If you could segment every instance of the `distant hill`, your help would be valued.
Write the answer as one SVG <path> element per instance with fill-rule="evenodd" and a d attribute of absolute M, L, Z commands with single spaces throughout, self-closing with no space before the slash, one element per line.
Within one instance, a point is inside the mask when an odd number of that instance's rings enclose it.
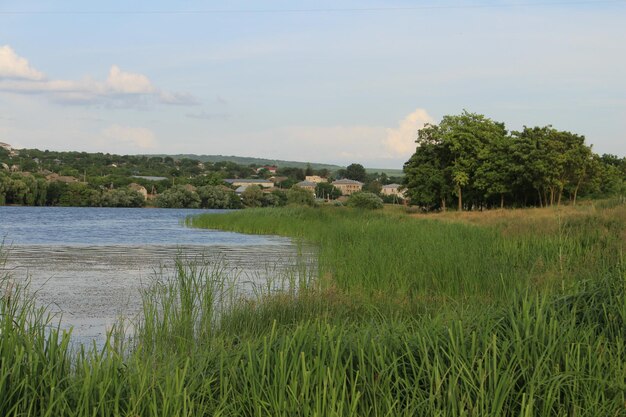
<path fill-rule="evenodd" d="M 384 173 L 389 177 L 403 177 L 404 173 L 402 169 L 382 168 L 368 168 L 366 167 L 365 169 L 368 174 L 375 173 Z"/>
<path fill-rule="evenodd" d="M 228 161 L 247 166 L 253 164 L 258 166 L 265 165 L 274 165 L 281 167 L 307 168 L 308 163 L 314 170 L 327 169 L 333 172 L 346 167 L 337 165 L 314 162 L 310 162 L 292 161 L 276 159 L 270 159 L 250 157 L 218 155 L 175 154 L 157 154 L 148 156 L 170 157 L 177 159 L 181 159 L 185 158 L 197 160 L 204 162 L 217 162 Z M 402 169 L 372 168 L 366 168 L 366 172 L 371 173 L 384 173 L 390 176 L 404 176 Z"/>
<path fill-rule="evenodd" d="M 253 164 L 260 166 L 265 165 L 275 165 L 279 167 L 285 167 L 306 168 L 309 163 L 314 170 L 327 169 L 331 171 L 346 168 L 338 165 L 309 162 L 291 161 L 275 159 L 270 159 L 250 157 L 218 155 L 176 154 L 158 154 L 146 156 L 157 156 L 164 157 L 168 156 L 177 159 L 181 159 L 185 158 L 198 160 L 202 162 L 217 162 L 228 161 L 247 166 Z"/>

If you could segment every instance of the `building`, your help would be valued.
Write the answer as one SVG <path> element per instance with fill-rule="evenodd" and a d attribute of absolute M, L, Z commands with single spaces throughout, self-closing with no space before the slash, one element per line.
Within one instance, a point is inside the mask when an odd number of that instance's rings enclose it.
<path fill-rule="evenodd" d="M 305 181 L 307 180 L 296 183 L 295 185 L 303 189 L 309 190 L 310 191 L 314 194 L 315 194 L 316 186 L 318 185 L 314 182 L 309 181 Z"/>
<path fill-rule="evenodd" d="M 133 175 L 132 178 L 145 179 L 143 180 L 153 181 L 157 182 L 160 181 L 168 180 L 168 178 L 159 176 L 149 176 Z"/>
<path fill-rule="evenodd" d="M 381 193 L 382 194 L 388 196 L 398 196 L 404 198 L 405 194 L 405 191 L 399 189 L 403 186 L 402 185 L 393 183 L 395 184 L 389 184 L 382 186 Z"/>
<path fill-rule="evenodd" d="M 240 187 L 242 186 L 246 187 L 252 185 L 256 185 L 262 188 L 270 188 L 274 186 L 274 183 L 268 180 L 260 179 L 226 179 L 223 181 L 235 187 Z"/>
<path fill-rule="evenodd" d="M 268 165 L 257 168 L 256 171 L 257 173 L 261 172 L 263 170 L 267 170 L 269 173 L 274 174 L 277 172 L 278 167 L 273 165 L 271 166 Z"/>
<path fill-rule="evenodd" d="M 354 193 L 362 190 L 363 183 L 358 181 L 347 179 L 343 179 L 337 180 L 331 184 L 342 191 L 342 195 L 350 195 Z"/>
<path fill-rule="evenodd" d="M 310 175 L 312 176 L 307 176 L 305 177 L 305 181 L 316 183 L 328 182 L 327 181 L 327 179 L 316 175 Z"/>

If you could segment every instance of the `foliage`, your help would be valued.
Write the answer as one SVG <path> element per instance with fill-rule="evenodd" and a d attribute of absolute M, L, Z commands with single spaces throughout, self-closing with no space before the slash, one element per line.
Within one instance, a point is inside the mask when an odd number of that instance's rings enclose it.
<path fill-rule="evenodd" d="M 526 127 L 520 132 L 507 133 L 503 124 L 474 113 L 465 112 L 455 116 L 444 116 L 439 125 L 427 125 L 418 132 L 416 151 L 404 166 L 406 187 L 411 203 L 429 209 L 446 209 L 448 203 L 456 196 L 458 210 L 498 206 L 559 205 L 565 194 L 575 205 L 580 193 L 608 196 L 617 191 L 626 176 L 623 172 L 620 181 L 618 172 L 612 164 L 621 165 L 618 158 L 597 158 L 586 144 L 583 136 L 564 131 L 558 131 L 550 126 L 530 128 Z"/>
<path fill-rule="evenodd" d="M 270 193 L 275 197 L 275 206 L 284 206 L 288 204 L 288 197 L 286 192 L 277 188 Z"/>
<path fill-rule="evenodd" d="M 236 194 L 231 190 L 224 186 L 210 185 L 206 185 L 198 188 L 197 193 L 200 199 L 200 207 L 210 209 L 222 209 L 235 208 L 231 206 L 233 202 L 237 198 Z"/>
<path fill-rule="evenodd" d="M 333 200 L 341 196 L 342 194 L 341 190 L 334 186 L 330 183 L 326 182 L 321 182 L 316 185 L 315 194 L 320 198 L 328 199 Z"/>
<path fill-rule="evenodd" d="M 142 313 L 125 340 L 120 322 L 101 347 L 76 345 L 43 308 L 37 307 L 32 296 L 6 276 L 0 280 L 0 416 L 164 416 L 435 416 L 622 416 L 626 399 L 624 387 L 626 354 L 626 290 L 621 262 L 626 210 L 624 204 L 605 209 L 577 209 L 570 214 L 549 210 L 507 214 L 517 221 L 486 227 L 411 218 L 379 211 L 365 212 L 342 208 L 312 209 L 304 207 L 250 210 L 190 219 L 190 225 L 284 235 L 316 244 L 320 254 L 314 281 L 305 267 L 274 278 L 286 282 L 283 292 L 262 292 L 255 298 L 241 299 L 228 285 L 224 265 L 178 263 L 174 276 L 158 276 L 155 285 L 143 291 Z"/>
<path fill-rule="evenodd" d="M 366 209 L 383 209 L 383 201 L 380 197 L 373 193 L 369 192 L 359 192 L 351 194 L 346 204 L 351 207 Z"/>
<path fill-rule="evenodd" d="M 59 199 L 59 204 L 62 206 L 86 207 L 95 206 L 99 206 L 101 201 L 99 192 L 91 188 L 86 183 L 72 183 L 67 185 L 64 192 Z"/>
<path fill-rule="evenodd" d="M 311 206 L 315 206 L 315 197 L 311 191 L 294 185 L 291 189 L 287 191 L 287 196 L 288 204 L 292 205 Z"/>
<path fill-rule="evenodd" d="M 346 169 L 342 173 L 345 178 L 363 182 L 366 180 L 367 175 L 364 167 L 360 164 L 356 163 L 351 163 L 353 164 L 348 165 Z"/>
<path fill-rule="evenodd" d="M 103 207 L 143 207 L 145 204 L 145 198 L 137 191 L 123 188 L 119 189 L 108 190 L 102 193 L 100 200 L 100 205 Z"/>
<path fill-rule="evenodd" d="M 372 180 L 364 185 L 363 187 L 363 191 L 369 192 L 374 194 L 379 196 L 382 190 L 382 184 L 377 180 Z"/>
<path fill-rule="evenodd" d="M 156 206 L 164 208 L 199 208 L 201 201 L 197 193 L 188 189 L 183 186 L 175 186 L 160 194 L 156 199 Z"/>
<path fill-rule="evenodd" d="M 263 192 L 261 188 L 257 185 L 250 185 L 242 192 L 241 197 L 244 206 L 249 207 L 261 207 L 263 203 Z"/>

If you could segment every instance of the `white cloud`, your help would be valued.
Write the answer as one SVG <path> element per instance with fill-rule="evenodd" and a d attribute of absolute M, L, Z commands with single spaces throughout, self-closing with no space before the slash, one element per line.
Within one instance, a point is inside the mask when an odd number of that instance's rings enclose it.
<path fill-rule="evenodd" d="M 357 162 L 373 167 L 400 167 L 415 152 L 417 132 L 426 123 L 433 123 L 433 118 L 423 109 L 419 108 L 400 120 L 396 129 L 382 126 L 355 125 L 349 126 L 289 126 L 260 131 L 248 132 L 231 136 L 225 143 L 221 143 L 222 148 L 221 152 L 246 156 L 263 156 L 275 158 L 306 161 L 332 161 L 336 163 L 346 164 Z M 243 148 L 242 143 L 246 144 Z"/>
<path fill-rule="evenodd" d="M 105 140 L 102 141 L 106 149 L 116 148 L 115 149 L 138 150 L 142 151 L 154 149 L 156 145 L 155 135 L 150 129 L 141 127 L 132 127 L 115 124 L 105 129 L 101 132 Z"/>
<path fill-rule="evenodd" d="M 149 94 L 155 92 L 155 88 L 146 76 L 138 73 L 123 72 L 117 65 L 113 65 L 110 70 L 106 83 L 107 87 L 113 92 L 125 94 Z"/>
<path fill-rule="evenodd" d="M 112 65 L 106 81 L 99 81 L 88 77 L 78 80 L 49 80 L 40 72 L 30 67 L 27 60 L 16 55 L 9 46 L 0 47 L 0 91 L 10 92 L 18 94 L 37 94 L 44 95 L 53 101 L 65 104 L 96 104 L 114 107 L 127 107 L 140 106 L 153 102 L 165 104 L 186 105 L 197 105 L 197 101 L 191 94 L 163 91 L 154 86 L 147 76 L 137 73 L 123 71 L 118 65 Z"/>
<path fill-rule="evenodd" d="M 418 130 L 422 128 L 427 123 L 434 123 L 433 118 L 424 109 L 418 108 L 399 122 L 399 127 L 392 129 L 387 129 L 387 135 L 384 144 L 387 150 L 394 156 L 409 156 L 415 152 L 417 135 Z"/>
<path fill-rule="evenodd" d="M 45 78 L 44 74 L 30 66 L 29 62 L 24 58 L 17 55 L 9 45 L 0 46 L 0 78 L 21 79 L 38 81 Z"/>

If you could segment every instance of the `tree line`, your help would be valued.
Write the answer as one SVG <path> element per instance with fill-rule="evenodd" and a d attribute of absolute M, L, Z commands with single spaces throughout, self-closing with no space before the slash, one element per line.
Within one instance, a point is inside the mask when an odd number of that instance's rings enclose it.
<path fill-rule="evenodd" d="M 364 190 L 380 194 L 381 185 L 393 182 L 402 182 L 399 178 L 388 177 L 385 173 L 367 173 L 362 165 L 354 163 L 334 173 L 325 168 L 313 169 L 310 163 L 305 168 L 284 166 L 274 173 L 254 165 L 246 166 L 227 161 L 215 162 L 204 162 L 188 158 L 177 159 L 167 156 L 118 155 L 98 153 L 42 151 L 35 149 L 20 149 L 17 156 L 0 147 L 0 204 L 51 206 L 140 207 L 147 204 L 163 207 L 210 208 L 231 208 L 286 205 L 289 201 L 287 191 L 308 175 L 316 175 L 326 178 L 348 178 L 365 182 Z M 278 191 L 270 193 L 263 193 L 255 188 L 240 196 L 224 185 L 225 178 L 272 178 Z M 320 198 L 335 199 L 342 193 L 329 183 L 319 183 L 315 193 Z M 145 187 L 151 198 L 146 202 L 137 191 L 128 188 L 133 182 Z M 69 181 L 58 181 L 50 178 L 51 173 L 66 177 Z M 159 177 L 163 179 L 148 179 L 143 177 Z"/>
<path fill-rule="evenodd" d="M 536 206 L 541 207 L 561 204 L 566 198 L 574 205 L 579 197 L 604 197 L 624 194 L 626 181 L 626 158 L 619 158 L 613 155 L 596 155 L 585 142 L 585 136 L 565 131 L 559 131 L 551 126 L 537 127 L 525 127 L 520 131 L 507 131 L 503 123 L 492 120 L 482 115 L 465 111 L 459 115 L 445 115 L 439 124 L 428 124 L 418 131 L 416 151 L 404 165 L 406 193 L 412 203 L 428 210 L 443 209 L 456 202 L 458 210 L 480 209 L 494 207 L 519 207 Z"/>

